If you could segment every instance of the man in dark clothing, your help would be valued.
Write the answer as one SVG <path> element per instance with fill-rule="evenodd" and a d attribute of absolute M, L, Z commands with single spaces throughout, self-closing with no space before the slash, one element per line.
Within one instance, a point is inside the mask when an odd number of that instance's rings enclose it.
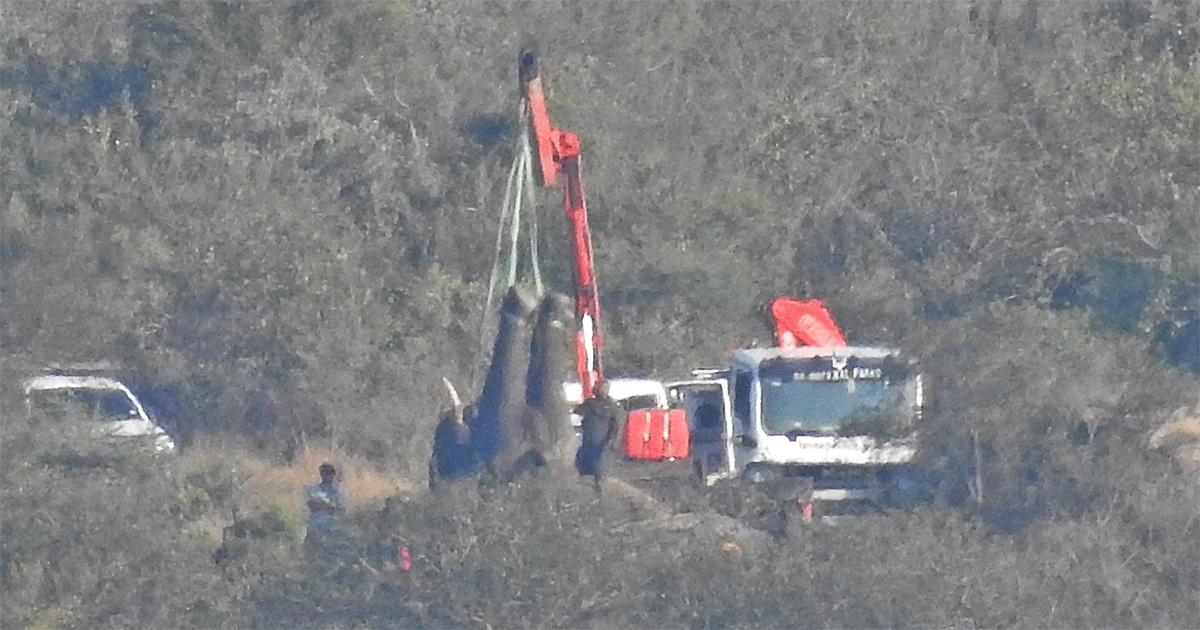
<path fill-rule="evenodd" d="M 429 469 L 429 484 L 432 489 L 441 480 L 453 480 L 477 473 L 479 466 L 479 462 L 472 439 L 468 421 L 473 415 L 473 407 L 468 405 L 460 409 L 457 404 L 453 409 L 444 412 L 435 430 L 433 452 Z"/>
<path fill-rule="evenodd" d="M 606 448 L 612 439 L 618 435 L 620 428 L 619 418 L 622 410 L 608 395 L 608 383 L 602 380 L 597 386 L 592 397 L 586 400 L 573 411 L 581 417 L 581 444 L 576 455 L 575 464 L 580 475 L 593 477 L 595 490 L 598 494 L 601 489 L 601 480 L 603 475 L 602 458 Z"/>

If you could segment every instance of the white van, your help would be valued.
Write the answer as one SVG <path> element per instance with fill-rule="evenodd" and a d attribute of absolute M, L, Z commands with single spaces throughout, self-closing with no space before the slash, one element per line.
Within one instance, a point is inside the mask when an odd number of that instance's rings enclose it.
<path fill-rule="evenodd" d="M 150 437 L 157 452 L 173 452 L 176 447 L 175 442 L 151 415 L 129 388 L 119 381 L 110 377 L 86 375 L 47 375 L 27 379 L 23 384 L 27 410 L 30 415 L 38 414 L 46 418 L 61 418 L 70 413 L 74 413 L 97 422 L 96 435 L 126 437 Z"/>

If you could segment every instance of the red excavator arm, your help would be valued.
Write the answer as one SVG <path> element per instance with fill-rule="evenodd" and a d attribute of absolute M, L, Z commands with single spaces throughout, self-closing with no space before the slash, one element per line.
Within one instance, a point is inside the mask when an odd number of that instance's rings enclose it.
<path fill-rule="evenodd" d="M 572 247 L 575 260 L 575 290 L 576 312 L 580 327 L 576 338 L 577 366 L 584 398 L 591 397 L 601 377 L 601 342 L 600 313 L 590 235 L 581 172 L 580 143 L 577 134 L 556 129 L 550 122 L 546 108 L 544 91 L 539 72 L 536 48 L 530 46 L 521 51 L 518 60 L 521 95 L 529 116 L 536 156 L 537 181 L 543 186 L 554 186 L 561 174 L 563 180 L 564 209 L 572 230 Z"/>

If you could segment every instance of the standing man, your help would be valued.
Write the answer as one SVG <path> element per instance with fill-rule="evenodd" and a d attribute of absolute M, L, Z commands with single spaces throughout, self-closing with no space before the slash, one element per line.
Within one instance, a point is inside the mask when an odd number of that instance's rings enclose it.
<path fill-rule="evenodd" d="M 342 536 L 338 526 L 337 518 L 344 512 L 344 498 L 336 483 L 337 472 L 334 466 L 328 463 L 324 463 L 319 466 L 320 483 L 306 489 L 306 502 L 309 512 L 305 545 L 311 548 L 329 548 Z"/>
<path fill-rule="evenodd" d="M 584 401 L 573 411 L 581 417 L 581 444 L 577 452 L 575 463 L 580 475 L 593 477 L 595 492 L 600 493 L 603 474 L 602 458 L 607 447 L 611 440 L 618 435 L 620 429 L 619 418 L 621 410 L 617 403 L 610 398 L 607 380 L 600 380 L 592 397 Z"/>

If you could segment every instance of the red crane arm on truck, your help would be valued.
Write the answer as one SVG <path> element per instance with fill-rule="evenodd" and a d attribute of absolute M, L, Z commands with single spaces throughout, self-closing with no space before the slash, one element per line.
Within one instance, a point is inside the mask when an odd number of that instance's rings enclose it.
<path fill-rule="evenodd" d="M 580 142 L 576 134 L 558 129 L 551 124 L 546 107 L 544 90 L 539 72 L 536 48 L 528 47 L 520 52 L 518 62 L 521 94 L 528 111 L 536 159 L 537 180 L 541 186 L 554 186 L 561 174 L 563 180 L 564 209 L 572 230 L 572 245 L 575 262 L 575 291 L 576 313 L 580 327 L 576 339 L 577 368 L 584 398 L 591 397 L 601 377 L 601 343 L 600 312 L 590 234 L 581 173 Z"/>
<path fill-rule="evenodd" d="M 770 312 L 774 320 L 777 346 L 788 348 L 795 347 L 799 344 L 821 347 L 843 347 L 847 345 L 844 336 L 834 320 L 831 314 L 819 300 L 801 300 L 779 297 L 770 302 Z"/>

